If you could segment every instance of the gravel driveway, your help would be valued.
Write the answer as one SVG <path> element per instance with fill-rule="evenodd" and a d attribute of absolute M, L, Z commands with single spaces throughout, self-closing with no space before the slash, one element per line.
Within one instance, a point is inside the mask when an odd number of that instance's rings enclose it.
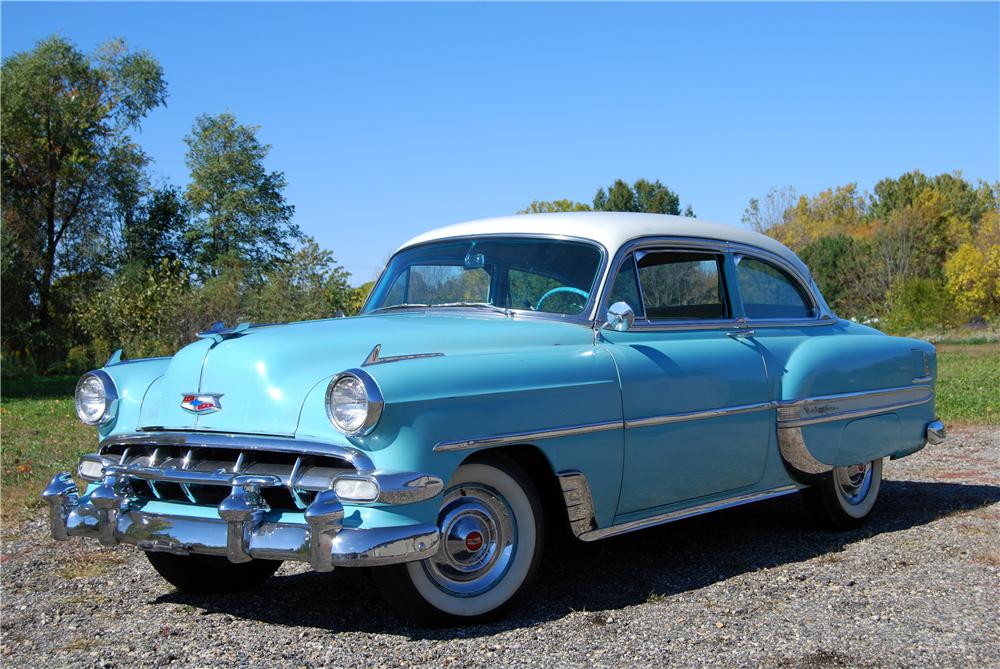
<path fill-rule="evenodd" d="M 862 530 L 839 534 L 815 530 L 795 495 L 591 544 L 575 542 L 552 550 L 528 600 L 507 619 L 493 625 L 430 631 L 402 624 L 380 600 L 363 571 L 343 569 L 325 575 L 287 564 L 263 589 L 249 594 L 195 597 L 178 594 L 155 574 L 140 553 L 130 548 L 102 549 L 94 541 L 51 542 L 42 518 L 5 530 L 2 545 L 2 665 L 9 667 L 70 666 L 298 667 L 455 666 L 626 666 L 915 667 L 942 666 L 1000 667 L 1000 431 L 994 427 L 955 428 L 946 444 L 887 465 L 877 516 Z"/>

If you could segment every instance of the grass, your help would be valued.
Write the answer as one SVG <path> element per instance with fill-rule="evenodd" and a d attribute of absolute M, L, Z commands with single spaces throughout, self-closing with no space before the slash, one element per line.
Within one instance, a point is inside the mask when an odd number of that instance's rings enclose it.
<path fill-rule="evenodd" d="M 59 577 L 68 580 L 84 578 L 91 578 L 105 575 L 116 571 L 129 560 L 129 554 L 122 552 L 114 552 L 104 549 L 95 551 L 88 551 L 85 559 L 78 559 L 68 560 L 55 570 L 55 574 Z"/>
<path fill-rule="evenodd" d="M 61 470 L 75 471 L 78 455 L 96 449 L 97 441 L 96 431 L 81 424 L 76 417 L 72 397 L 77 377 L 37 377 L 29 380 L 3 381 L 0 408 L 0 510 L 4 521 L 22 518 L 26 511 L 43 507 L 39 494 L 54 473 Z M 1000 341 L 977 344 L 938 344 L 939 372 L 937 402 L 938 415 L 948 424 L 969 423 L 1000 425 Z"/>
<path fill-rule="evenodd" d="M 938 344 L 938 379 L 936 405 L 939 416 L 949 425 L 955 423 L 1000 424 L 1000 343 L 993 342 L 981 344 Z"/>
<path fill-rule="evenodd" d="M 39 495 L 54 473 L 61 470 L 75 471 L 77 456 L 97 448 L 97 431 L 80 423 L 75 414 L 73 395 L 76 379 L 71 377 L 40 377 L 25 381 L 4 381 L 2 385 L 2 401 L 0 407 L 0 513 L 5 521 L 25 516 L 25 510 L 44 506 Z"/>

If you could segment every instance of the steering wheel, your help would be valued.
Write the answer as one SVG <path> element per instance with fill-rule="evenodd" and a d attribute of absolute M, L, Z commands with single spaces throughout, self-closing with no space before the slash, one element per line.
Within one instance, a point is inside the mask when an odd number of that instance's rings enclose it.
<path fill-rule="evenodd" d="M 560 293 L 569 293 L 578 295 L 582 297 L 586 300 L 589 299 L 589 292 L 574 287 L 566 286 L 560 286 L 549 290 L 542 295 L 535 305 L 535 310 L 537 311 L 541 310 L 541 305 L 549 298 Z"/>

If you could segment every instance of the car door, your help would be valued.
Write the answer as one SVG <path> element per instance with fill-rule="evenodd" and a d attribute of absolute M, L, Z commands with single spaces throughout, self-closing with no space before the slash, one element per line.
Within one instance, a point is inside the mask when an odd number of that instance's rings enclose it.
<path fill-rule="evenodd" d="M 625 459 L 618 515 L 632 514 L 674 503 L 751 486 L 761 478 L 766 461 L 771 420 L 766 373 L 762 357 L 740 327 L 733 291 L 727 286 L 726 275 L 732 276 L 732 261 L 722 246 L 638 245 L 620 260 L 606 302 L 627 301 L 637 315 L 634 325 L 626 331 L 603 330 L 601 335 L 619 367 L 625 423 Z"/>

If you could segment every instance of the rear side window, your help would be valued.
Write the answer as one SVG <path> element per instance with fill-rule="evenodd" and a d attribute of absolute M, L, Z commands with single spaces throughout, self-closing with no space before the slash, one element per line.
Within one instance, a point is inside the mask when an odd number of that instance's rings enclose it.
<path fill-rule="evenodd" d="M 736 256 L 736 275 L 742 297 L 744 309 L 747 317 L 751 319 L 784 319 L 811 318 L 816 315 L 810 301 L 799 284 L 784 271 L 769 263 L 757 259 L 744 256 Z"/>
<path fill-rule="evenodd" d="M 692 320 L 723 319 L 728 317 L 729 311 L 726 304 L 721 255 L 711 253 L 670 251 L 640 251 L 635 254 L 646 317 L 650 320 Z"/>

